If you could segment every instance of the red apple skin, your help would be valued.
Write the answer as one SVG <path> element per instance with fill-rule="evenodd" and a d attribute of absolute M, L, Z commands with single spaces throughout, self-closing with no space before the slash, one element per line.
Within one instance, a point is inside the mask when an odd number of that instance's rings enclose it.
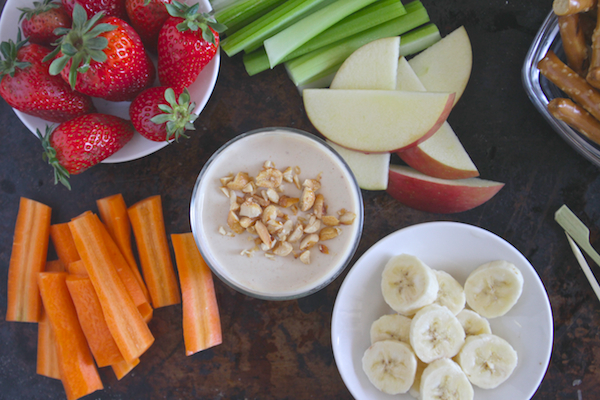
<path fill-rule="evenodd" d="M 503 187 L 505 183 L 487 181 L 477 178 L 471 178 L 463 180 L 444 180 L 430 177 L 420 173 L 409 167 L 390 165 L 387 193 L 404 205 L 419 210 L 427 212 L 446 214 L 463 212 L 474 208 L 488 201 Z"/>
<path fill-rule="evenodd" d="M 470 178 L 479 176 L 479 172 L 476 170 L 468 170 L 458 169 L 442 163 L 432 157 L 426 153 L 418 146 L 415 146 L 397 153 L 400 158 L 407 164 L 418 171 L 430 176 L 449 180 Z"/>

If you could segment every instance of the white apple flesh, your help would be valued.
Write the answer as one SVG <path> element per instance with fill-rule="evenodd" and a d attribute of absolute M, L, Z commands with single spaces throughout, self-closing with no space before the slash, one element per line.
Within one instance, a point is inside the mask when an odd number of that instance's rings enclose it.
<path fill-rule="evenodd" d="M 448 180 L 431 177 L 406 166 L 391 165 L 389 171 L 389 177 L 387 193 L 404 205 L 421 211 L 446 214 L 466 211 L 481 205 L 491 199 L 505 184 L 503 183 L 476 178 L 472 178 L 453 180 Z"/>
<path fill-rule="evenodd" d="M 396 79 L 397 61 L 399 57 L 400 37 L 396 36 L 376 40 L 365 45 L 356 50 L 346 59 L 337 72 L 330 86 L 330 89 L 341 89 L 394 90 L 396 85 Z"/>
<path fill-rule="evenodd" d="M 472 47 L 467 33 L 464 27 L 460 27 L 449 34 L 436 43 L 414 57 L 408 62 L 424 86 L 429 91 L 433 91 L 452 92 L 456 93 L 455 103 L 459 100 L 463 93 L 470 77 L 472 66 Z"/>
<path fill-rule="evenodd" d="M 305 89 L 303 97 L 306 113 L 311 122 L 320 133 L 331 141 L 343 147 L 368 153 L 393 152 L 409 148 L 425 140 L 435 133 L 447 118 L 454 102 L 454 93 L 428 92 L 414 92 L 390 90 L 351 90 Z"/>
<path fill-rule="evenodd" d="M 387 188 L 389 172 L 388 174 L 390 159 L 390 153 L 382 153 L 368 154 L 344 148 L 328 140 L 329 145 L 340 154 L 340 155 L 346 162 L 352 171 L 360 188 L 367 190 L 384 190 Z"/>

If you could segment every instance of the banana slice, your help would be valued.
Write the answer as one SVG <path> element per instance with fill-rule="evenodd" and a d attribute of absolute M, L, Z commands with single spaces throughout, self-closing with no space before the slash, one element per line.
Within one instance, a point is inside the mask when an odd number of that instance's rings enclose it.
<path fill-rule="evenodd" d="M 508 379 L 516 367 L 518 360 L 517 352 L 513 348 L 507 341 L 494 334 L 484 334 L 480 335 L 472 336 L 467 337 L 464 345 L 457 357 L 457 361 L 469 379 L 472 384 L 484 389 L 491 389 L 495 388 Z"/>
<path fill-rule="evenodd" d="M 372 324 L 370 332 L 371 344 L 372 344 L 378 341 L 387 340 L 398 340 L 406 343 L 410 343 L 409 337 L 410 331 L 411 319 L 405 316 L 398 314 L 389 314 L 381 317 Z"/>
<path fill-rule="evenodd" d="M 439 287 L 436 276 L 432 269 L 416 257 L 411 255 L 401 254 L 390 259 L 386 265 L 382 274 L 382 280 L 381 284 L 383 297 L 387 304 L 395 311 L 401 314 L 409 316 L 414 314 L 418 310 L 423 307 L 432 303 L 436 298 Z"/>
<path fill-rule="evenodd" d="M 369 347 L 365 352 L 362 359 L 362 366 L 365 373 L 372 384 L 384 393 L 391 394 L 395 394 L 406 393 L 412 385 L 415 377 L 416 368 L 417 364 L 415 355 L 409 345 L 399 341 L 391 340 L 377 341 Z"/>
<path fill-rule="evenodd" d="M 463 327 L 467 336 L 470 336 L 484 334 L 490 334 L 492 333 L 490 325 L 488 320 L 472 310 L 464 309 L 455 315 Z"/>
<path fill-rule="evenodd" d="M 472 400 L 474 396 L 474 391 L 472 386 L 467 377 L 458 364 L 450 359 L 444 358 L 435 361 L 428 365 L 423 372 L 421 377 L 420 396 L 420 400 Z"/>
<path fill-rule="evenodd" d="M 436 304 L 432 304 L 423 308 L 416 313 L 411 322 L 410 341 L 413 350 L 419 359 L 426 363 L 429 363 L 441 358 L 450 358 L 455 356 L 461 348 L 465 340 L 465 332 L 455 315 L 447 308 Z"/>
<path fill-rule="evenodd" d="M 413 384 L 409 390 L 409 394 L 416 399 L 420 399 L 420 389 L 422 373 L 428 365 L 420 360 L 417 356 L 416 358 L 417 362 L 417 366 L 416 370 L 415 377 Z"/>
<path fill-rule="evenodd" d="M 445 306 L 456 316 L 465 307 L 466 297 L 462 285 L 453 277 L 447 272 L 439 270 L 433 270 L 436 276 L 438 281 L 439 288 L 436 299 L 433 303 Z"/>
<path fill-rule="evenodd" d="M 482 265 L 477 268 L 470 274 L 465 283 L 464 289 L 467 303 L 471 308 L 482 316 L 488 318 L 493 318 L 501 316 L 507 313 L 517 302 L 522 292 L 523 286 L 523 276 L 519 269 L 513 264 L 502 260 L 498 260 Z"/>

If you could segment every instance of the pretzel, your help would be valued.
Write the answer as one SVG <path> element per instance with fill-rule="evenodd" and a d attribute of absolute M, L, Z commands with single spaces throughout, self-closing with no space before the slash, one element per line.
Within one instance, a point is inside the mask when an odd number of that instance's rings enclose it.
<path fill-rule="evenodd" d="M 586 79 L 591 85 L 597 88 L 600 88 L 600 20 L 597 19 L 596 26 L 591 37 L 591 58 L 589 68 Z M 597 8 L 597 13 L 600 13 L 600 8 Z"/>
<path fill-rule="evenodd" d="M 584 32 L 580 24 L 580 14 L 572 14 L 570 15 L 562 16 L 558 17 L 558 23 L 560 35 L 563 43 L 563 47 L 567 60 L 567 64 L 581 76 L 586 76 L 589 53 Z"/>
<path fill-rule="evenodd" d="M 561 16 L 573 14 L 581 12 L 585 12 L 590 10 L 597 4 L 597 0 L 553 0 L 553 11 L 557 16 Z"/>
<path fill-rule="evenodd" d="M 579 105 L 575 104 L 572 100 L 564 98 L 556 98 L 549 102 L 548 107 L 549 112 L 556 118 L 564 122 L 568 125 L 575 129 L 588 138 L 598 144 L 600 144 L 600 122 Z"/>
<path fill-rule="evenodd" d="M 597 119 L 600 120 L 600 91 L 591 86 L 588 82 L 565 64 L 556 56 L 554 52 L 548 51 L 544 58 L 538 62 L 537 67 L 543 75 L 571 98 L 585 109 Z"/>

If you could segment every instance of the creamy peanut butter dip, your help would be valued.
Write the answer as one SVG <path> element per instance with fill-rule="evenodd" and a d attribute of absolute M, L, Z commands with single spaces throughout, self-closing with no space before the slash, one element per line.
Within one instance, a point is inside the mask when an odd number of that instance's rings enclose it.
<path fill-rule="evenodd" d="M 293 298 L 321 288 L 337 276 L 353 255 L 361 235 L 363 210 L 361 195 L 350 170 L 336 153 L 310 134 L 283 128 L 272 128 L 241 135 L 217 152 L 205 166 L 194 189 L 191 208 L 192 228 L 204 258 L 216 274 L 227 283 L 250 295 L 261 298 Z M 297 241 L 286 243 L 293 233 L 277 231 L 273 226 L 279 223 L 283 226 L 288 219 L 296 225 L 299 217 L 308 231 Z M 268 178 L 273 170 L 281 173 L 280 185 L 270 188 L 260 185 L 261 179 Z M 257 219 L 270 230 L 272 242 L 260 239 Z M 277 208 L 279 217 L 276 221 L 262 212 Z M 301 245 L 310 246 L 307 242 L 320 237 L 319 241 L 308 249 L 308 257 Z M 308 226 L 315 223 L 315 213 L 319 216 L 316 231 L 312 232 Z M 285 198 L 299 200 L 292 205 L 285 204 Z M 311 206 L 305 211 L 300 210 L 307 200 Z M 236 217 L 243 227 L 237 226 L 231 219 Z M 319 208 L 319 199 L 324 201 L 326 209 Z M 247 232 L 244 228 L 251 221 L 253 226 Z M 242 178 L 249 178 L 252 184 L 247 185 Z M 241 180 L 242 185 L 236 185 L 236 177 Z M 247 201 L 253 193 L 255 199 Z M 336 224 L 336 219 L 345 223 Z"/>

